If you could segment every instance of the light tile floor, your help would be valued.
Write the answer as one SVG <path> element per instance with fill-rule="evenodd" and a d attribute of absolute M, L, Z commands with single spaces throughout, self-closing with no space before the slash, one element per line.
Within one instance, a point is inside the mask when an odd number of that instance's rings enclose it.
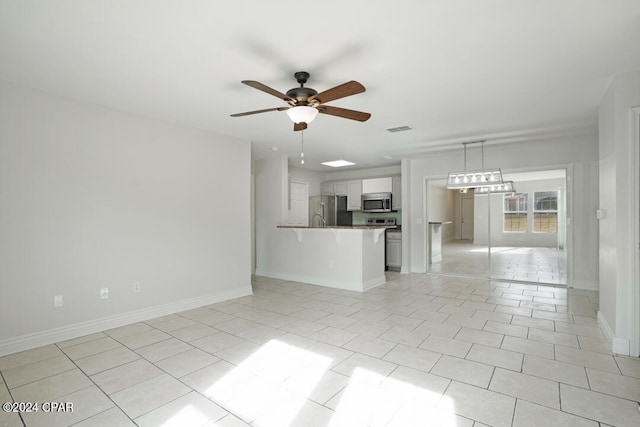
<path fill-rule="evenodd" d="M 566 285 L 566 251 L 559 251 L 554 248 L 532 247 L 491 247 L 491 269 L 489 270 L 488 250 L 487 246 L 474 245 L 470 240 L 457 240 L 442 243 L 442 261 L 430 264 L 429 269 L 433 273 L 451 274 L 478 277 L 484 277 L 502 280 L 510 280 L 559 285 Z"/>
<path fill-rule="evenodd" d="M 50 412 L 0 413 L 0 426 L 248 426 L 447 426 L 640 426 L 640 360 L 612 355 L 596 323 L 597 294 L 563 288 L 432 275 L 402 275 L 390 272 L 386 284 L 364 294 L 259 277 L 254 278 L 254 295 L 114 329 L 0 358 L 0 402 L 72 402 L 73 412 Z"/>

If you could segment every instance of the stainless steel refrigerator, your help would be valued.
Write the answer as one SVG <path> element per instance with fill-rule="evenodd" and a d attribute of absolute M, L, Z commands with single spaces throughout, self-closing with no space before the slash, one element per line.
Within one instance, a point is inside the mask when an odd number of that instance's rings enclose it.
<path fill-rule="evenodd" d="M 309 199 L 309 226 L 315 227 L 322 226 L 352 226 L 352 212 L 347 210 L 347 196 L 311 196 Z"/>

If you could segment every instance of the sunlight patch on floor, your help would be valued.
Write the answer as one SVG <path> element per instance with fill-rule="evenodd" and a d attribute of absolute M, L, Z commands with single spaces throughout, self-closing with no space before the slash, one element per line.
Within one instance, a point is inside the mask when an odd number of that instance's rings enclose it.
<path fill-rule="evenodd" d="M 221 379 L 206 390 L 206 394 L 216 402 L 243 419 L 261 426 L 277 426 L 282 427 L 290 425 L 300 409 L 306 402 L 309 395 L 331 363 L 330 358 L 299 348 L 277 340 L 271 340 Z"/>
<path fill-rule="evenodd" d="M 445 397 L 440 394 L 406 382 L 384 376 L 358 367 L 354 372 L 348 385 L 343 392 L 334 416 L 329 427 L 383 426 L 398 427 L 425 425 L 447 427 L 456 427 L 455 406 L 450 398 Z"/>
<path fill-rule="evenodd" d="M 195 426 L 205 426 L 210 424 L 211 422 L 209 415 L 202 412 L 193 405 L 187 405 L 165 422 L 160 425 L 163 427 L 172 427 Z"/>
<path fill-rule="evenodd" d="M 302 422 L 322 426 L 338 427 L 379 426 L 402 427 L 413 425 L 424 425 L 425 420 L 429 420 L 429 425 L 447 427 L 457 427 L 457 418 L 453 401 L 442 395 L 443 389 L 434 392 L 422 379 L 388 377 L 360 367 L 355 368 L 346 387 L 324 406 L 312 402 L 310 398 L 315 388 L 321 386 L 323 379 L 330 371 L 332 358 L 274 339 L 265 344 L 236 366 L 221 362 L 227 365 L 223 374 L 203 391 L 204 395 L 228 411 L 257 427 L 291 427 Z M 198 425 L 198 412 L 187 406 L 167 423 L 166 427 L 174 425 Z"/>

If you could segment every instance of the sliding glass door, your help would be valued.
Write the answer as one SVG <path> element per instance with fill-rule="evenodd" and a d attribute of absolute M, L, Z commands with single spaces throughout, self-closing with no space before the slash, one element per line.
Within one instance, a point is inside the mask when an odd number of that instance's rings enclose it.
<path fill-rule="evenodd" d="M 516 193 L 475 194 L 471 189 L 466 192 L 446 189 L 445 180 L 427 180 L 428 245 L 433 246 L 433 239 L 438 237 L 437 233 L 433 233 L 434 223 L 440 223 L 440 245 L 441 259 L 428 255 L 428 272 L 498 279 L 563 285 L 567 284 L 566 223 L 567 214 L 566 199 L 566 170 L 554 170 L 520 173 L 505 174 L 505 179 L 514 181 Z"/>

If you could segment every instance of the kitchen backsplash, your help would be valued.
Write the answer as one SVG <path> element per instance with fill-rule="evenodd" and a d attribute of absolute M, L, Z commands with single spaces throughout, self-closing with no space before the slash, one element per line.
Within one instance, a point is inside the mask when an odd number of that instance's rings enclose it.
<path fill-rule="evenodd" d="M 366 218 L 395 218 L 397 226 L 402 224 L 401 210 L 396 211 L 381 213 L 364 213 L 360 211 L 353 211 L 352 220 L 352 225 L 362 225 L 366 223 Z"/>

